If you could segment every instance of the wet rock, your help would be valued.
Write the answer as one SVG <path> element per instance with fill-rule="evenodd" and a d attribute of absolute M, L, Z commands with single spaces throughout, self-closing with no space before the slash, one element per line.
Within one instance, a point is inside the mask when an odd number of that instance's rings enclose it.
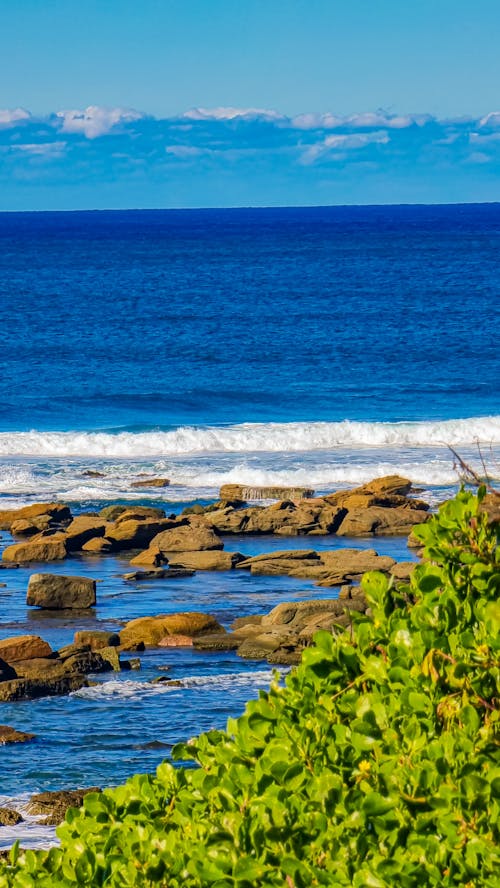
<path fill-rule="evenodd" d="M 82 472 L 82 477 L 96 478 L 100 478 L 105 477 L 105 473 L 99 471 L 93 470 L 86 470 Z"/>
<path fill-rule="evenodd" d="M 65 576 L 50 574 L 33 574 L 29 580 L 27 596 L 27 604 L 47 609 L 83 609 L 92 607 L 96 602 L 96 581 L 85 577 Z"/>
<path fill-rule="evenodd" d="M 34 523 L 34 519 L 38 519 L 42 516 L 46 516 L 56 524 L 60 524 L 71 520 L 71 512 L 68 506 L 56 503 L 39 503 L 20 508 L 15 510 L 6 510 L 0 511 L 0 530 L 10 530 L 13 521 L 24 519 Z"/>
<path fill-rule="evenodd" d="M 150 478 L 144 480 L 132 482 L 131 485 L 132 488 L 163 488 L 169 486 L 170 482 L 170 479 L 164 478 Z"/>
<path fill-rule="evenodd" d="M 201 635 L 192 639 L 192 644 L 196 650 L 211 651 L 226 651 L 237 650 L 243 640 L 233 634 L 224 632 L 222 633 L 211 633 L 207 635 Z"/>
<path fill-rule="evenodd" d="M 65 536 L 66 548 L 68 552 L 78 551 L 90 540 L 95 538 L 104 537 L 106 529 L 106 523 L 101 518 L 84 515 L 75 517 L 65 530 Z"/>
<path fill-rule="evenodd" d="M 0 807 L 0 826 L 13 826 L 23 822 L 23 818 L 19 812 L 9 808 Z"/>
<path fill-rule="evenodd" d="M 128 573 L 123 575 L 123 579 L 127 581 L 137 581 L 135 582 L 145 581 L 153 579 L 174 579 L 185 578 L 193 576 L 195 571 L 182 568 L 169 567 L 165 569 L 163 568 L 144 570 L 140 570 Z"/>
<path fill-rule="evenodd" d="M 219 495 L 221 500 L 230 500 L 245 501 L 259 499 L 276 499 L 300 500 L 314 495 L 314 491 L 306 487 L 285 487 L 267 486 L 254 487 L 236 484 L 225 484 L 220 489 Z"/>
<path fill-rule="evenodd" d="M 147 549 L 132 558 L 130 562 L 130 566 L 141 566 L 153 568 L 168 564 L 168 558 L 164 556 L 161 552 L 155 549 Z"/>
<path fill-rule="evenodd" d="M 227 552 L 219 550 L 206 550 L 205 551 L 174 553 L 168 553 L 171 568 L 173 569 L 181 567 L 194 570 L 206 570 L 210 571 L 231 570 L 245 560 L 245 556 L 237 552 Z"/>
<path fill-rule="evenodd" d="M 0 658 L 0 682 L 11 680 L 16 678 L 17 674 L 13 666 L 12 666 L 4 660 Z"/>
<path fill-rule="evenodd" d="M 193 647 L 193 640 L 192 636 L 177 634 L 175 635 L 169 635 L 159 641 L 158 644 L 159 647 Z"/>
<path fill-rule="evenodd" d="M 148 646 L 157 646 L 161 640 L 170 635 L 183 635 L 193 637 L 214 632 L 224 632 L 223 628 L 214 617 L 207 614 L 195 612 L 159 615 L 155 617 L 141 617 L 131 621 L 121 630 L 120 635 L 122 649 L 129 650 L 130 646 L 141 642 Z"/>
<path fill-rule="evenodd" d="M 0 657 L 10 664 L 35 658 L 41 658 L 48 657 L 53 654 L 51 646 L 39 636 L 31 635 L 25 635 L 8 638 L 0 641 Z"/>
<path fill-rule="evenodd" d="M 191 552 L 203 550 L 218 550 L 223 549 L 223 542 L 209 522 L 198 516 L 192 515 L 174 522 L 174 526 L 159 533 L 151 542 L 150 549 L 161 553 L 168 557 L 170 553 L 185 552 Z"/>
<path fill-rule="evenodd" d="M 29 541 L 19 543 L 15 543 L 7 547 L 4 551 L 2 557 L 4 562 L 36 562 L 61 560 L 66 557 L 66 546 L 62 539 L 53 539 L 38 535 L 31 537 Z"/>
<path fill-rule="evenodd" d="M 35 739 L 35 734 L 19 731 L 9 726 L 4 725 L 0 725 L 0 745 L 3 745 L 15 743 L 24 743 Z"/>
<path fill-rule="evenodd" d="M 85 796 L 90 793 L 98 793 L 102 791 L 99 787 L 91 787 L 91 788 L 71 790 L 62 790 L 50 792 L 44 792 L 33 795 L 26 810 L 32 816 L 44 817 L 40 822 L 46 825 L 58 825 L 64 821 L 68 808 L 78 808 L 82 806 Z"/>
<path fill-rule="evenodd" d="M 90 649 L 99 651 L 103 648 L 112 647 L 116 647 L 120 645 L 120 637 L 117 633 L 100 630 L 78 630 L 74 636 L 74 645 L 80 647 L 84 645 Z"/>
<path fill-rule="evenodd" d="M 48 696 L 65 695 L 89 685 L 86 679 L 82 676 L 78 675 L 72 676 L 64 676 L 59 678 L 42 680 L 38 679 L 16 679 L 8 681 L 0 682 L 0 702 L 12 702 L 23 700 L 40 698 Z"/>
<path fill-rule="evenodd" d="M 101 537 L 94 537 L 85 542 L 81 547 L 82 551 L 95 554 L 106 554 L 113 551 L 113 542 L 102 535 Z"/>
<path fill-rule="evenodd" d="M 163 509 L 155 507 L 137 506 L 114 505 L 103 508 L 99 513 L 99 517 L 103 518 L 107 521 L 114 522 L 121 518 L 125 520 L 128 518 L 134 518 L 135 520 L 152 519 L 160 520 L 165 519 L 166 514 Z"/>

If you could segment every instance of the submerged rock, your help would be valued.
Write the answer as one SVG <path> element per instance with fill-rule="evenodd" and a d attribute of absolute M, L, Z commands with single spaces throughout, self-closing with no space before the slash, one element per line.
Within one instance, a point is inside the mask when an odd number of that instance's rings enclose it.
<path fill-rule="evenodd" d="M 0 745 L 5 745 L 15 743 L 24 743 L 35 739 L 35 734 L 19 731 L 9 726 L 4 725 L 0 725 Z"/>
<path fill-rule="evenodd" d="M 164 478 L 150 478 L 144 480 L 132 482 L 131 485 L 132 488 L 163 488 L 169 486 L 170 482 L 170 479 Z"/>

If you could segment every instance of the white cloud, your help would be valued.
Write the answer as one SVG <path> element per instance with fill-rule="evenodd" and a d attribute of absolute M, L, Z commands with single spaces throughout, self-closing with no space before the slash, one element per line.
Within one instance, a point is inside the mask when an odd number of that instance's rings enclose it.
<path fill-rule="evenodd" d="M 30 119 L 31 115 L 29 112 L 19 107 L 11 110 L 7 109 L 0 109 L 0 126 L 7 127 L 15 125 L 24 120 Z"/>
<path fill-rule="evenodd" d="M 190 110 L 181 115 L 182 118 L 193 120 L 214 120 L 225 121 L 237 119 L 263 119 L 267 121 L 278 121 L 286 119 L 282 115 L 273 110 L 254 108 L 218 107 L 211 109 L 199 107 Z"/>
<path fill-rule="evenodd" d="M 98 106 L 89 106 L 84 110 L 67 110 L 57 112 L 56 116 L 63 121 L 61 131 L 69 133 L 83 133 L 87 138 L 92 139 L 109 133 L 114 126 L 142 119 L 145 115 L 134 110 L 119 108 L 105 108 Z"/>
<path fill-rule="evenodd" d="M 324 113 L 306 113 L 298 115 L 292 119 L 292 125 L 294 128 L 307 130 L 320 128 L 321 129 L 332 129 L 343 125 L 344 119 L 329 112 Z"/>
<path fill-rule="evenodd" d="M 59 157 L 64 152 L 67 143 L 64 141 L 56 141 L 56 142 L 16 144 L 9 146 L 11 151 L 17 151 L 34 156 Z"/>
<path fill-rule="evenodd" d="M 484 116 L 479 122 L 479 127 L 491 127 L 495 128 L 500 126 L 500 112 L 491 112 Z"/>
<path fill-rule="evenodd" d="M 391 115 L 383 111 L 351 114 L 343 117 L 330 112 L 322 113 L 309 113 L 301 114 L 293 118 L 291 122 L 294 128 L 306 130 L 315 129 L 336 129 L 340 128 L 357 129 L 369 129 L 379 127 L 383 127 L 391 129 L 404 129 L 414 125 L 421 126 L 433 119 L 428 115 Z"/>
<path fill-rule="evenodd" d="M 185 159 L 198 156 L 204 153 L 203 150 L 194 146 L 184 145 L 170 145 L 165 148 L 166 153 L 174 156 L 178 158 Z"/>
<path fill-rule="evenodd" d="M 308 147 L 302 157 L 302 161 L 306 163 L 312 163 L 318 159 L 331 153 L 343 152 L 362 149 L 372 144 L 387 144 L 390 140 L 387 132 L 383 131 L 376 131 L 372 133 L 360 134 L 347 134 L 328 136 L 320 142 Z"/>

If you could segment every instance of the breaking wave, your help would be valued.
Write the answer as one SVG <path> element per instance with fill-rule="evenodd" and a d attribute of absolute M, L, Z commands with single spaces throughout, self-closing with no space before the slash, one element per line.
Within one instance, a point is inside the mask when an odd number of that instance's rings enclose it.
<path fill-rule="evenodd" d="M 209 427 L 181 427 L 171 430 L 100 432 L 47 432 L 31 431 L 0 434 L 0 456 L 27 456 L 56 458 L 79 457 L 132 459 L 208 453 L 273 452 L 299 452 L 351 447 L 385 447 L 458 446 L 469 445 L 477 441 L 483 444 L 500 444 L 500 416 L 421 422 L 358 422 L 347 420 L 340 422 L 286 423 L 245 423 L 231 426 Z"/>

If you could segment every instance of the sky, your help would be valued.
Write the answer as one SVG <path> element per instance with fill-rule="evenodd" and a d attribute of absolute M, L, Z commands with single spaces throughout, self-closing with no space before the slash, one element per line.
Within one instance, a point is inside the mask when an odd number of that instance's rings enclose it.
<path fill-rule="evenodd" d="M 500 200 L 500 3 L 496 0 L 414 0 L 165 0 L 0 0 L 0 210 L 361 203 L 446 202 Z"/>

